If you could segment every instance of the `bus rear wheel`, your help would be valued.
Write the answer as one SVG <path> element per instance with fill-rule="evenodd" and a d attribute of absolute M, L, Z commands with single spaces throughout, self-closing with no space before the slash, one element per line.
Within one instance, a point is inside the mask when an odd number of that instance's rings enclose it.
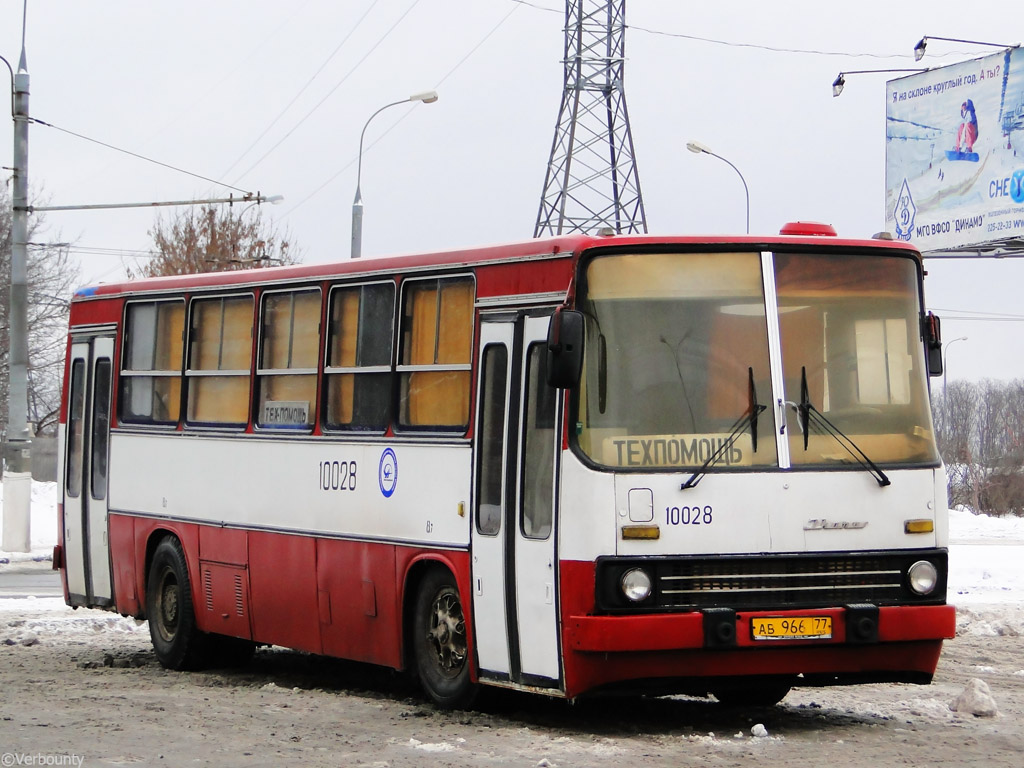
<path fill-rule="evenodd" d="M 147 585 L 147 611 L 151 638 L 158 661 L 164 667 L 177 670 L 202 668 L 208 662 L 212 645 L 210 637 L 197 629 L 191 588 L 184 551 L 176 537 L 168 536 L 161 540 L 153 554 Z"/>
<path fill-rule="evenodd" d="M 418 675 L 423 689 L 436 704 L 445 708 L 457 708 L 469 706 L 477 694 L 477 686 L 470 680 L 466 621 L 460 596 L 453 577 L 447 570 L 436 569 L 429 572 L 421 583 L 417 595 L 413 626 L 413 647 Z"/>

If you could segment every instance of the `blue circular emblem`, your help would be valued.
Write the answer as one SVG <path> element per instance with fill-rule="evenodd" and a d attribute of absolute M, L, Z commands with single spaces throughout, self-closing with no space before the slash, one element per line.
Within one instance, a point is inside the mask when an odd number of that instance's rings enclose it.
<path fill-rule="evenodd" d="M 396 455 L 392 448 L 386 448 L 381 456 L 378 474 L 379 484 L 381 492 L 385 498 L 390 498 L 396 489 L 398 474 L 398 465 Z"/>

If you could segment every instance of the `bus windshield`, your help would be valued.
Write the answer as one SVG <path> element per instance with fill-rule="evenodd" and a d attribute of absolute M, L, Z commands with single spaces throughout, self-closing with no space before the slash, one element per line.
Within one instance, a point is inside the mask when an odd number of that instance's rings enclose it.
<path fill-rule="evenodd" d="M 876 463 L 891 465 L 937 464 L 920 338 L 917 270 L 912 259 L 861 255 L 775 254 L 769 283 L 777 288 L 778 318 L 768 318 L 760 252 L 660 253 L 599 255 L 586 264 L 579 305 L 586 319 L 585 370 L 578 393 L 576 434 L 580 449 L 593 463 L 613 468 L 696 468 L 708 463 L 715 469 L 779 467 L 776 435 L 785 427 L 792 466 L 863 463 L 819 420 L 821 416 Z M 782 392 L 772 391 L 769 337 L 776 327 L 781 348 Z M 785 402 L 786 424 L 779 425 L 778 400 Z"/>

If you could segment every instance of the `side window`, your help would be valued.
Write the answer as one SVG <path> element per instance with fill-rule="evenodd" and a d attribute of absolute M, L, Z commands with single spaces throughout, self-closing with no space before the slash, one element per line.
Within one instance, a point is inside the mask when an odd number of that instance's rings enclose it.
<path fill-rule="evenodd" d="M 90 485 L 92 498 L 99 500 L 105 499 L 107 490 L 107 470 L 110 416 L 110 396 L 112 367 L 110 358 L 101 358 L 96 361 L 94 369 L 93 392 L 92 423 L 90 428 L 91 444 L 90 468 L 91 472 Z"/>
<path fill-rule="evenodd" d="M 329 330 L 325 376 L 326 403 L 325 426 L 334 429 L 348 429 L 384 432 L 391 421 L 393 340 L 394 326 L 395 286 L 391 282 L 336 288 L 331 292 L 329 315 Z"/>
<path fill-rule="evenodd" d="M 555 431 L 556 389 L 547 385 L 546 365 L 547 357 L 544 344 L 531 344 L 528 352 L 526 378 L 526 390 L 523 408 L 525 435 L 522 476 L 522 515 L 521 524 L 523 535 L 529 538 L 545 539 L 551 534 L 554 495 L 553 472 L 555 449 Z"/>
<path fill-rule="evenodd" d="M 400 401 L 399 424 L 403 427 L 464 430 L 468 424 L 470 393 L 470 361 L 473 341 L 474 295 L 473 280 L 466 278 L 407 281 L 404 285 L 403 297 L 402 354 L 401 364 L 398 368 L 400 379 Z"/>
<path fill-rule="evenodd" d="M 68 496 L 77 498 L 81 494 L 84 441 L 85 411 L 85 361 L 80 358 L 74 360 L 72 364 L 69 398 L 68 433 L 66 488 Z"/>
<path fill-rule="evenodd" d="M 180 418 L 181 396 L 181 375 L 183 358 L 185 305 L 183 301 L 131 303 L 127 308 L 123 363 L 120 379 L 119 417 L 123 423 L 176 425 Z"/>
<path fill-rule="evenodd" d="M 311 427 L 315 416 L 316 376 L 319 342 L 321 295 L 319 290 L 265 293 L 262 303 L 262 329 L 258 371 L 258 395 L 257 425 L 263 428 L 304 429 Z"/>
<path fill-rule="evenodd" d="M 504 452 L 505 432 L 507 363 L 508 355 L 505 345 L 493 344 L 486 347 L 482 360 L 482 378 L 479 411 L 477 474 L 479 481 L 477 485 L 477 529 L 481 534 L 494 535 L 500 531 L 503 505 L 503 479 L 505 472 Z"/>
<path fill-rule="evenodd" d="M 192 302 L 188 370 L 188 400 L 187 421 L 193 424 L 243 426 L 248 422 L 254 300 L 252 296 L 201 298 Z"/>

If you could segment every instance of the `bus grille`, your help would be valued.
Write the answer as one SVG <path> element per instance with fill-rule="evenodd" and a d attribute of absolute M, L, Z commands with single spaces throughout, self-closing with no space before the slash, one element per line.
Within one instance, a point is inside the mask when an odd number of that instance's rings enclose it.
<path fill-rule="evenodd" d="M 598 605 L 607 610 L 696 610 L 715 607 L 727 607 L 739 610 L 777 610 L 867 603 L 878 605 L 945 602 L 946 554 L 942 549 L 923 552 L 780 555 L 637 559 L 629 558 L 610 558 L 599 563 Z M 649 572 L 654 583 L 651 597 L 641 605 L 629 605 L 622 599 L 618 584 L 622 573 L 639 565 Z M 927 599 L 913 593 L 905 586 L 905 574 L 911 563 L 921 559 L 930 559 L 939 571 L 940 586 Z"/>
<path fill-rule="evenodd" d="M 879 559 L 822 558 L 809 561 L 799 561 L 759 558 L 752 561 L 674 563 L 657 569 L 656 582 L 665 607 L 688 606 L 742 605 L 751 607 L 801 605 L 816 602 L 825 604 L 860 603 L 884 604 L 897 601 L 902 591 L 902 573 L 898 567 Z"/>

